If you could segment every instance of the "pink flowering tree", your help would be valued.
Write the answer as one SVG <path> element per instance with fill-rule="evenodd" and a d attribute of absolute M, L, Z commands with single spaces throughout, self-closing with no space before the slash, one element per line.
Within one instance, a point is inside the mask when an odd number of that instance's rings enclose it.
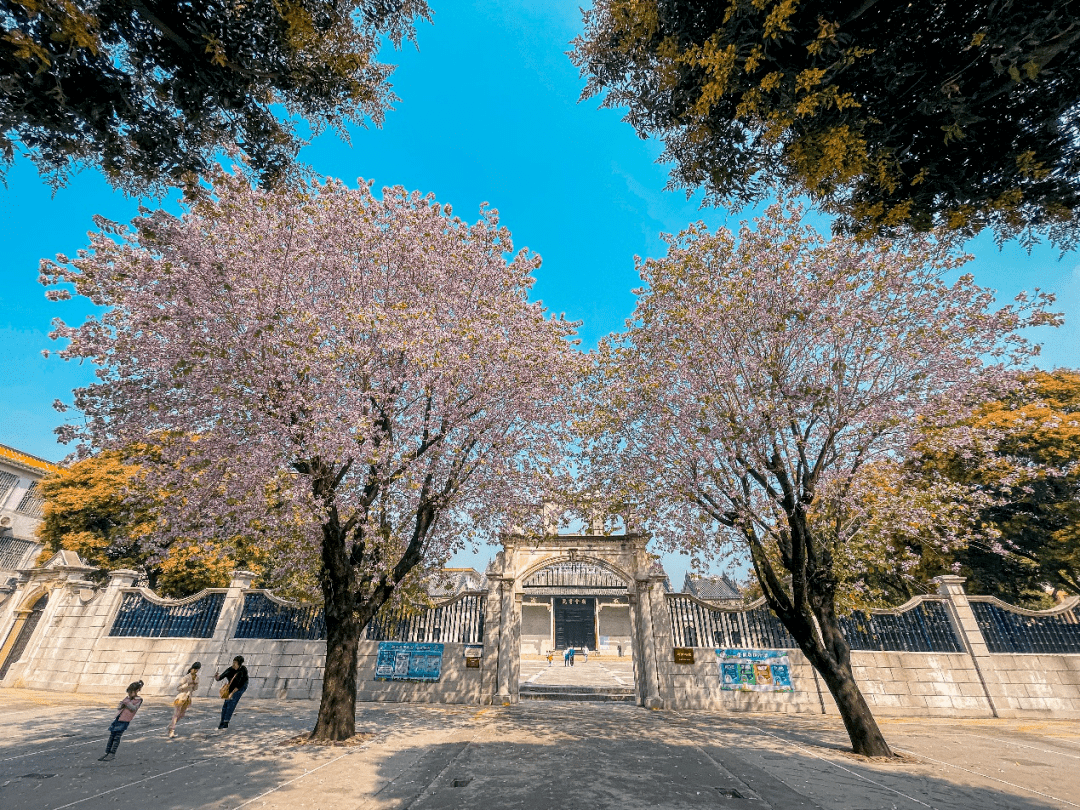
<path fill-rule="evenodd" d="M 189 203 L 184 217 L 149 212 L 125 229 L 106 222 L 78 258 L 43 262 L 42 280 L 55 298 L 80 293 L 106 309 L 77 327 L 58 322 L 53 337 L 68 340 L 59 356 L 96 363 L 99 382 L 73 392 L 84 420 L 62 429 L 63 438 L 91 449 L 132 447 L 153 437 L 167 462 L 151 466 L 152 485 L 169 495 L 156 541 L 250 535 L 254 526 L 265 536 L 300 538 L 293 553 L 279 558 L 282 567 L 316 559 L 325 610 L 327 650 L 321 706 L 313 738 L 339 741 L 355 733 L 357 654 L 361 631 L 412 570 L 444 561 L 459 546 L 536 515 L 563 439 L 560 395 L 578 375 L 581 356 L 571 343 L 574 326 L 527 299 L 540 258 L 515 249 L 493 210 L 485 210 L 477 223 L 466 223 L 428 197 L 393 187 L 377 198 L 364 183 L 354 190 L 334 181 L 271 191 L 254 189 L 237 177 L 221 175 L 207 198 Z"/>
<path fill-rule="evenodd" d="M 949 285 L 942 277 L 967 261 L 925 240 L 894 244 L 823 238 L 801 222 L 801 211 L 774 206 L 752 226 L 743 224 L 737 237 L 725 229 L 712 233 L 699 224 L 670 239 L 667 257 L 638 264 L 644 287 L 626 331 L 605 341 L 598 350 L 588 419 L 591 460 L 613 495 L 638 505 L 653 535 L 684 551 L 746 549 L 768 603 L 825 682 L 840 709 L 855 752 L 876 757 L 892 754 L 851 674 L 850 651 L 838 625 L 837 588 L 853 568 L 869 565 L 888 551 L 864 544 L 857 530 L 865 524 L 865 506 L 859 504 L 868 465 L 902 458 L 920 428 L 955 423 L 982 393 L 1006 381 L 1005 369 L 1028 360 L 1034 349 L 1015 333 L 1020 327 L 1054 321 L 1045 311 L 1046 295 L 995 310 L 992 292 L 976 286 L 968 275 Z"/>

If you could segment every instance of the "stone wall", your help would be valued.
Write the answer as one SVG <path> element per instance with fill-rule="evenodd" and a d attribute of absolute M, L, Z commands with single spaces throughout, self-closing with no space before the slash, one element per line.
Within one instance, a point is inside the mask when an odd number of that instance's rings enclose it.
<path fill-rule="evenodd" d="M 210 638 L 153 638 L 109 635 L 125 595 L 136 594 L 165 605 L 179 604 L 133 586 L 134 572 L 113 571 L 108 587 L 98 589 L 84 579 L 89 569 L 65 551 L 29 574 L 14 595 L 0 605 L 0 663 L 13 648 L 32 605 L 48 594 L 47 605 L 0 685 L 64 691 L 121 692 L 128 683 L 141 678 L 147 695 L 170 695 L 187 666 L 198 659 L 204 667 L 198 696 L 217 696 L 213 670 L 226 668 L 234 656 L 243 654 L 251 674 L 250 696 L 283 699 L 317 699 L 321 695 L 325 641 L 235 638 L 246 594 L 252 593 L 250 573 L 236 572 L 228 589 L 218 589 L 223 604 Z M 1002 654 L 989 652 L 959 577 L 941 577 L 938 592 L 947 599 L 950 622 L 962 652 L 852 652 L 853 674 L 876 715 L 1080 718 L 1080 655 Z M 715 648 L 695 647 L 693 664 L 675 664 L 672 626 L 660 578 L 648 574 L 636 582 L 628 612 L 607 627 L 629 629 L 627 654 L 634 653 L 638 702 L 651 708 L 834 713 L 837 709 L 827 689 L 799 651 L 789 650 L 794 693 L 722 691 Z M 474 704 L 511 703 L 517 700 L 521 649 L 532 636 L 539 638 L 547 612 L 522 604 L 511 579 L 491 577 L 492 588 L 487 597 L 483 651 L 479 668 L 467 668 L 464 644 L 445 643 L 439 682 L 376 681 L 374 675 L 379 641 L 362 641 L 359 647 L 359 700 Z M 1076 603 L 1067 603 L 1055 612 L 1072 611 Z M 609 617 L 601 615 L 601 633 Z"/>
<path fill-rule="evenodd" d="M 946 597 L 950 622 L 963 651 L 954 653 L 851 651 L 853 675 L 875 716 L 1016 717 L 1080 718 L 1080 654 L 991 654 L 980 630 L 959 576 L 937 577 L 939 595 Z M 711 647 L 694 647 L 694 664 L 675 664 L 670 639 L 661 637 L 658 644 L 659 693 L 665 707 L 715 710 L 838 713 L 830 692 L 799 650 L 788 650 L 794 689 L 792 693 L 721 691 L 716 650 Z M 1048 616 L 1071 607 L 1067 603 L 1054 611 L 1019 611 L 1029 616 Z"/>
<path fill-rule="evenodd" d="M 243 655 L 250 674 L 249 696 L 284 699 L 318 699 L 321 694 L 326 641 L 240 639 L 232 637 L 251 578 L 244 572 L 237 572 L 229 589 L 217 589 L 225 594 L 225 601 L 212 638 L 152 638 L 108 635 L 123 595 L 136 592 L 157 600 L 151 592 L 131 587 L 133 572 L 112 572 L 110 586 L 97 591 L 81 580 L 64 580 L 61 573 L 43 579 L 30 593 L 50 592 L 49 606 L 20 661 L 12 665 L 0 685 L 71 692 L 122 692 L 129 682 L 143 680 L 145 695 L 171 695 L 184 672 L 197 660 L 203 665 L 197 696 L 216 697 L 220 684 L 213 681 L 214 670 L 225 670 L 236 655 Z M 361 641 L 358 656 L 358 700 L 478 704 L 482 669 L 466 668 L 463 644 L 445 643 L 440 681 L 434 682 L 376 681 L 375 664 L 379 646 L 377 641 Z"/>
<path fill-rule="evenodd" d="M 552 648 L 552 624 L 551 607 L 547 604 L 529 604 L 523 603 L 521 609 L 521 654 L 526 655 L 544 655 Z"/>
<path fill-rule="evenodd" d="M 1036 715 L 1060 718 L 1080 718 L 1080 655 L 988 654 L 984 672 L 987 690 L 994 703 L 999 717 L 1028 717 Z"/>
<path fill-rule="evenodd" d="M 989 670 L 979 671 L 968 653 L 851 652 L 854 676 L 875 716 L 1031 717 L 1080 718 L 1080 655 L 989 655 Z M 694 648 L 695 664 L 675 664 L 669 654 L 659 666 L 661 693 L 666 708 L 719 710 L 745 712 L 763 711 L 834 714 L 838 712 L 830 693 L 799 650 L 788 650 L 794 693 L 721 691 L 716 651 L 712 648 Z"/>

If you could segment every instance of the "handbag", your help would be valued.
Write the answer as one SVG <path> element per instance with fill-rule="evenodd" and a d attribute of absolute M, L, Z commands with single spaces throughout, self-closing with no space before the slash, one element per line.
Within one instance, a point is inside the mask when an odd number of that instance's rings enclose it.
<path fill-rule="evenodd" d="M 235 680 L 236 675 L 234 675 L 227 683 L 223 685 L 219 691 L 219 695 L 221 699 L 226 700 L 230 697 L 231 687 L 232 682 Z"/>

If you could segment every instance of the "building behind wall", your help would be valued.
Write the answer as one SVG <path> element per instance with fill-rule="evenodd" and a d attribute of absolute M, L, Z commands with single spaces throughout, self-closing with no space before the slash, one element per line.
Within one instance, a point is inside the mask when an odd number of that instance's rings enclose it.
<path fill-rule="evenodd" d="M 737 607 L 743 603 L 743 596 L 738 586 L 728 575 L 714 576 L 703 576 L 686 573 L 684 580 L 682 592 L 703 601 L 722 607 Z"/>
<path fill-rule="evenodd" d="M 8 446 L 0 444 L 0 589 L 10 590 L 19 570 L 30 567 L 41 551 L 43 546 L 36 537 L 43 515 L 43 500 L 40 490 L 40 481 L 47 474 L 59 469 L 58 465 Z"/>
<path fill-rule="evenodd" d="M 568 647 L 585 648 L 615 655 L 631 655 L 632 646 L 631 639 L 630 607 L 626 583 L 611 572 L 594 563 L 585 561 L 560 561 L 531 574 L 522 582 L 521 626 L 521 653 L 527 655 L 544 655 L 552 650 L 561 650 Z"/>

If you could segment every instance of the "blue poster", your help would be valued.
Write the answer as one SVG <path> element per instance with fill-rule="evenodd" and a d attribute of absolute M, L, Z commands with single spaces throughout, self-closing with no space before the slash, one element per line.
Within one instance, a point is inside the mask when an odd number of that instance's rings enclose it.
<path fill-rule="evenodd" d="M 716 649 L 722 691 L 737 691 L 788 692 L 794 691 L 790 673 L 790 662 L 786 652 L 774 650 Z"/>
<path fill-rule="evenodd" d="M 441 674 L 441 668 L 444 644 L 439 643 L 380 642 L 377 657 L 375 671 L 375 679 L 380 681 L 395 680 L 439 681 Z"/>

